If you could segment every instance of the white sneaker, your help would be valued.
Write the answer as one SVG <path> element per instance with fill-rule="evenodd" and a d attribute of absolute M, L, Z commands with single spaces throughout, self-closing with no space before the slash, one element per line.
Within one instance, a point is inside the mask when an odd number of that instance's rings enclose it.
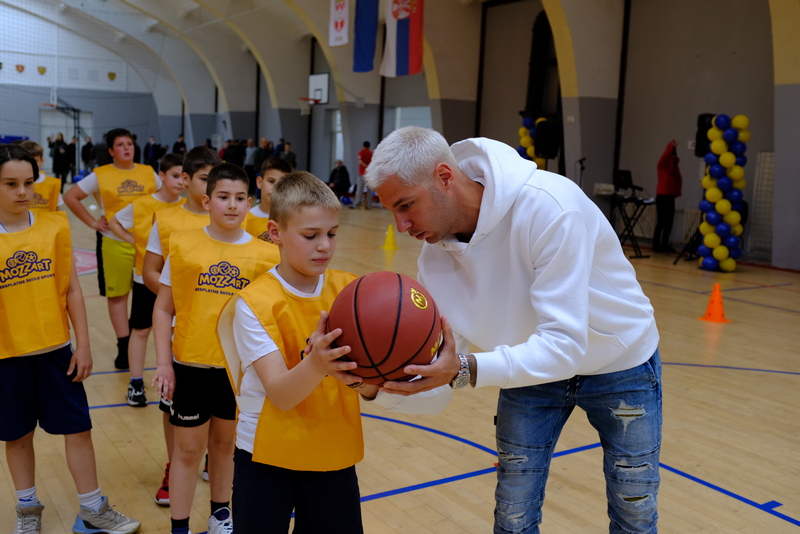
<path fill-rule="evenodd" d="M 20 505 L 16 506 L 17 520 L 13 534 L 39 534 L 41 529 L 41 523 L 42 513 L 44 506 L 39 503 L 31 505 Z"/>
<path fill-rule="evenodd" d="M 233 524 L 230 509 L 226 507 L 218 510 L 208 518 L 208 534 L 233 534 Z"/>
<path fill-rule="evenodd" d="M 103 496 L 99 510 L 95 511 L 85 507 L 81 506 L 77 517 L 72 529 L 74 534 L 131 534 L 139 530 L 140 524 L 138 521 L 128 518 L 115 510 L 109 505 L 107 496 Z"/>

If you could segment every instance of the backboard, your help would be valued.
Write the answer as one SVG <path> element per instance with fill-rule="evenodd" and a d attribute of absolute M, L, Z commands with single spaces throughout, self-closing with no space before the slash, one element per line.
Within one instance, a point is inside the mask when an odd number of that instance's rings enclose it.
<path fill-rule="evenodd" d="M 329 103 L 329 83 L 330 77 L 329 73 L 321 73 L 319 74 L 313 74 L 309 75 L 308 92 L 308 98 L 313 99 L 322 105 Z"/>

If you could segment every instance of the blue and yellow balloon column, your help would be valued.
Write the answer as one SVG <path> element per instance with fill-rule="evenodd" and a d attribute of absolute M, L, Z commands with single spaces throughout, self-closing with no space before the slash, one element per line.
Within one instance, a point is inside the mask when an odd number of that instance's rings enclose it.
<path fill-rule="evenodd" d="M 744 168 L 747 163 L 746 150 L 750 135 L 748 130 L 749 120 L 746 115 L 737 115 L 732 118 L 723 114 L 713 117 L 712 126 L 708 131 L 709 151 L 704 158 L 708 168 L 701 184 L 705 191 L 704 197 L 699 206 L 704 215 L 699 230 L 704 240 L 697 250 L 701 268 L 710 271 L 720 270 L 726 272 L 733 272 L 736 267 L 736 259 L 741 256 L 741 236 L 744 230 L 741 223 L 743 206 L 743 190 L 746 185 Z"/>
<path fill-rule="evenodd" d="M 539 169 L 546 169 L 546 164 L 547 160 L 543 158 L 536 158 L 535 151 L 536 127 L 540 122 L 547 120 L 544 116 L 535 120 L 531 117 L 525 117 L 523 120 L 523 126 L 519 128 L 518 133 L 520 139 L 517 151 L 522 158 L 529 160 L 534 161 Z"/>

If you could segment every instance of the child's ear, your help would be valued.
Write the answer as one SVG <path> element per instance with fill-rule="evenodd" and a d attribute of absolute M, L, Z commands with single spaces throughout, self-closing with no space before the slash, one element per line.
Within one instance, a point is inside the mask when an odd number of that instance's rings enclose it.
<path fill-rule="evenodd" d="M 270 220 L 268 223 L 268 229 L 267 227 L 268 234 L 273 243 L 277 245 L 281 245 L 281 233 L 280 228 L 277 222 Z"/>
<path fill-rule="evenodd" d="M 262 187 L 263 177 L 261 176 L 257 176 L 256 179 L 257 188 L 259 189 Z"/>
<path fill-rule="evenodd" d="M 210 197 L 206 194 L 204 194 L 201 199 L 201 204 L 203 208 L 207 211 L 210 211 Z"/>

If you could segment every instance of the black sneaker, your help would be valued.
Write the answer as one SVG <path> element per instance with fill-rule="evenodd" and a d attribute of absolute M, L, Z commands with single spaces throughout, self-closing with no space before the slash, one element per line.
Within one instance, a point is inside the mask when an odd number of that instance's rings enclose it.
<path fill-rule="evenodd" d="M 147 400 L 145 394 L 145 389 L 143 380 L 136 380 L 129 383 L 127 394 L 127 401 L 130 406 L 139 407 L 143 407 L 147 405 Z"/>
<path fill-rule="evenodd" d="M 127 354 L 118 354 L 115 360 L 114 364 L 116 369 L 125 370 L 129 369 L 129 363 Z"/>

